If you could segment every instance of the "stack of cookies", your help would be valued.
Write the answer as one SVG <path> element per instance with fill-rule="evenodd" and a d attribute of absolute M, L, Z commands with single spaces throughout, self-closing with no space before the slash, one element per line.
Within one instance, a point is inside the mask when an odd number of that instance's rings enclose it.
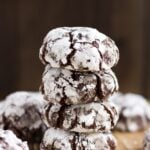
<path fill-rule="evenodd" d="M 49 102 L 43 109 L 43 119 L 45 123 L 49 128 L 44 135 L 41 145 L 41 150 L 51 150 L 55 149 L 64 150 L 113 150 L 116 148 L 116 141 L 110 131 L 113 129 L 117 122 L 118 118 L 118 110 L 114 104 L 107 99 L 118 90 L 118 82 L 116 77 L 111 68 L 118 63 L 119 55 L 119 51 L 113 40 L 95 29 L 86 27 L 62 27 L 50 31 L 46 36 L 40 50 L 40 58 L 45 66 L 45 70 L 43 74 L 41 89 L 45 99 Z"/>

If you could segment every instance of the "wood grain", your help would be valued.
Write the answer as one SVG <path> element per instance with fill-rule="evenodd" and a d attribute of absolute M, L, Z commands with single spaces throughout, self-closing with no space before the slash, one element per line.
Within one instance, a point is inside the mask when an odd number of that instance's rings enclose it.
<path fill-rule="evenodd" d="M 118 144 L 117 150 L 141 150 L 143 146 L 143 142 L 144 132 L 146 131 L 140 131 L 138 132 L 133 133 L 123 132 L 125 133 L 121 132 L 115 132 L 113 133 L 117 140 Z"/>

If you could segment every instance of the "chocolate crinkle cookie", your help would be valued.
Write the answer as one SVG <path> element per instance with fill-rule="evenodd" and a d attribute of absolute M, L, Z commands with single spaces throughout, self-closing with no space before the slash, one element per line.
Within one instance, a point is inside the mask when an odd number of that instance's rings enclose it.
<path fill-rule="evenodd" d="M 70 105 L 68 104 L 81 104 L 88 103 L 94 101 L 107 101 L 107 98 L 113 94 L 114 92 L 118 90 L 118 82 L 116 77 L 114 73 L 110 70 L 105 70 L 93 73 L 89 72 L 80 72 L 62 69 L 56 68 L 52 68 L 48 65 L 45 70 L 43 74 L 41 89 L 44 95 L 44 98 L 48 101 L 52 103 L 57 103 Z"/>
<path fill-rule="evenodd" d="M 72 131 L 80 133 L 84 133 L 101 132 L 107 132 L 114 128 L 115 124 L 116 125 L 118 118 L 118 110 L 116 106 L 109 102 L 110 103 L 104 102 L 106 103 L 92 103 L 79 105 L 75 105 L 67 106 L 56 104 L 47 104 L 43 110 L 43 119 L 47 126 L 52 127 L 60 128 L 68 131 Z"/>
<path fill-rule="evenodd" d="M 126 131 L 132 132 L 140 130 L 147 128 L 150 123 L 150 106 L 149 104 L 143 96 L 136 94 L 129 93 L 125 94 L 120 93 L 116 93 L 109 99 L 111 100 L 118 106 L 119 110 L 119 116 L 120 116 L 117 124 L 116 127 L 117 130 Z"/>
<path fill-rule="evenodd" d="M 150 129 L 146 131 L 144 136 L 143 145 L 143 150 L 150 150 Z"/>
<path fill-rule="evenodd" d="M 17 136 L 18 137 L 31 143 L 34 142 L 40 142 L 43 135 L 46 129 L 46 127 L 42 121 L 41 118 L 41 113 L 42 107 L 47 103 L 43 100 L 43 96 L 40 93 L 36 92 L 22 92 L 24 91 L 20 92 L 13 93 L 6 97 L 6 99 L 0 103 L 0 128 L 5 129 L 9 129 L 13 131 Z"/>
<path fill-rule="evenodd" d="M 29 150 L 29 148 L 27 144 L 27 142 L 24 142 L 20 139 L 16 137 L 16 136 L 12 131 L 8 130 L 4 130 L 0 129 L 0 150 Z"/>
<path fill-rule="evenodd" d="M 84 134 L 80 134 L 72 132 L 68 132 L 58 129 L 51 128 L 46 131 L 41 144 L 41 150 L 115 150 L 116 148 L 116 140 L 112 134 L 108 133 L 100 133 Z"/>
<path fill-rule="evenodd" d="M 97 30 L 93 28 L 85 27 L 62 27 L 51 30 L 44 39 L 43 44 L 40 49 L 40 54 L 39 54 L 41 61 L 45 64 L 49 64 L 51 67 L 56 68 L 63 68 L 71 70 L 82 71 L 99 71 L 103 69 L 109 69 L 114 66 L 118 62 L 119 58 L 119 51 L 114 41 L 105 35 L 101 33 Z"/>

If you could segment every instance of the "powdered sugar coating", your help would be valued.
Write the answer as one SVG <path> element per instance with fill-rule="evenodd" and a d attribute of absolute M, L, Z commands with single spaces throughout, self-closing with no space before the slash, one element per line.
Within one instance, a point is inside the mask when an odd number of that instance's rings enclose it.
<path fill-rule="evenodd" d="M 118 104 L 119 109 L 120 117 L 116 127 L 118 130 L 134 132 L 135 131 L 141 130 L 147 127 L 150 122 L 150 106 L 146 101 L 146 100 L 143 96 L 136 94 L 129 93 L 125 94 L 119 93 L 117 94 L 116 94 L 112 97 L 109 99 L 112 100 L 117 106 Z"/>
<path fill-rule="evenodd" d="M 80 134 L 67 132 L 59 129 L 58 129 L 51 128 L 47 130 L 44 136 L 43 140 L 41 144 L 41 150 L 50 150 L 54 149 L 65 150 L 115 150 L 116 148 L 117 143 L 115 138 L 114 137 L 114 136 L 109 133 L 100 133 L 84 134 Z"/>
<path fill-rule="evenodd" d="M 62 27 L 51 30 L 48 33 L 44 39 L 43 44 L 40 49 L 40 54 L 39 54 L 41 61 L 45 64 L 50 64 L 51 67 L 58 68 L 63 68 L 71 70 L 82 71 L 98 71 L 102 70 L 102 68 L 106 69 L 110 69 L 112 67 L 116 64 L 117 64 L 119 57 L 119 51 L 113 40 L 112 40 L 108 37 L 97 30 L 93 28 L 85 27 Z"/>
<path fill-rule="evenodd" d="M 71 104 L 79 104 L 86 103 L 94 101 L 107 101 L 107 98 L 111 95 L 116 91 L 118 90 L 118 83 L 117 79 L 115 75 L 111 70 L 107 70 L 93 73 L 89 72 L 81 72 L 66 70 L 67 69 L 52 68 L 49 66 L 47 66 L 43 75 L 41 89 L 46 100 L 52 103 Z"/>
<path fill-rule="evenodd" d="M 29 150 L 27 143 L 28 142 L 24 142 L 22 141 L 18 138 L 16 136 L 12 131 L 8 130 L 4 130 L 0 129 L 0 150 Z"/>
<path fill-rule="evenodd" d="M 117 122 L 118 118 L 118 111 L 116 106 L 109 102 L 104 102 L 106 103 L 93 103 L 77 105 L 65 106 L 57 104 L 48 104 L 46 105 L 44 110 L 43 111 L 43 119 L 47 126 L 52 127 L 57 127 L 65 130 L 72 131 L 80 133 L 102 132 L 106 132 L 111 130 L 112 129 L 113 129 Z"/>
<path fill-rule="evenodd" d="M 29 92 L 19 91 L 21 92 L 17 92 L 13 93 L 6 97 L 5 101 L 1 102 L 0 105 L 0 114 L 1 118 L 0 123 L 0 127 L 4 129 L 8 129 L 13 130 L 16 135 L 24 140 L 26 140 L 30 142 L 39 142 L 46 128 L 44 124 L 41 119 L 41 112 L 42 108 L 47 102 L 43 100 L 43 96 L 40 93 L 36 92 Z"/>
<path fill-rule="evenodd" d="M 143 150 L 150 150 L 150 129 L 146 131 L 144 136 L 143 145 Z"/>

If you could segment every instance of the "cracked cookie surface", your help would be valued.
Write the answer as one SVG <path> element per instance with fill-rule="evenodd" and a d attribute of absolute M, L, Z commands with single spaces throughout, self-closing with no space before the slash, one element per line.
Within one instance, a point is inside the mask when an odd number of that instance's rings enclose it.
<path fill-rule="evenodd" d="M 48 127 L 54 127 L 63 129 L 68 131 L 72 131 L 80 133 L 84 133 L 101 132 L 107 132 L 114 128 L 115 124 L 116 125 L 118 118 L 118 111 L 117 107 L 110 102 L 107 102 L 103 103 L 93 103 L 78 105 L 72 105 L 68 106 L 56 104 L 47 104 L 43 110 L 43 119 L 45 123 Z"/>
<path fill-rule="evenodd" d="M 40 53 L 39 56 L 41 60 L 44 64 L 50 64 L 51 67 L 58 68 L 63 68 L 71 70 L 82 71 L 99 71 L 103 69 L 109 69 L 114 66 L 118 62 L 119 58 L 119 51 L 113 40 L 101 33 L 97 30 L 93 28 L 83 27 L 60 27 L 62 28 L 57 28 L 50 31 L 49 32 L 44 39 L 43 43 L 40 49 Z"/>
<path fill-rule="evenodd" d="M 150 150 L 150 127 L 145 133 L 143 141 L 143 150 Z"/>
<path fill-rule="evenodd" d="M 80 134 L 68 132 L 58 129 L 51 128 L 47 130 L 43 138 L 43 140 L 41 144 L 41 150 L 51 150 L 55 149 L 64 150 L 115 150 L 116 148 L 117 143 L 115 138 L 114 137 L 111 133 L 100 133 L 84 134 Z"/>
<path fill-rule="evenodd" d="M 18 137 L 29 142 L 40 142 L 44 132 L 45 132 L 46 128 L 46 127 L 42 120 L 41 119 L 41 111 L 43 106 L 48 103 L 43 99 L 43 97 L 40 93 L 36 92 L 30 92 L 21 91 L 10 94 L 9 97 L 8 95 L 4 101 L 0 102 L 0 128 L 5 129 L 9 129 L 13 131 Z"/>
<path fill-rule="evenodd" d="M 148 127 L 150 123 L 150 106 L 146 99 L 142 96 L 138 94 L 130 93 L 123 94 L 121 93 L 115 93 L 111 98 L 110 96 L 110 101 L 111 101 L 118 106 L 119 110 L 119 117 L 120 115 L 118 122 L 116 126 L 116 130 L 125 131 L 133 132 L 137 131 L 142 130 Z"/>
<path fill-rule="evenodd" d="M 4 130 L 0 129 L 0 150 L 29 150 L 29 148 L 27 144 L 27 142 L 24 142 L 20 139 L 16 137 L 16 136 L 12 131 L 8 130 Z"/>
<path fill-rule="evenodd" d="M 45 99 L 50 102 L 53 103 L 68 104 L 66 105 L 72 104 L 76 104 L 87 103 L 95 101 L 107 101 L 107 98 L 113 94 L 114 92 L 118 90 L 118 82 L 116 77 L 114 73 L 110 70 L 106 70 L 92 73 L 93 72 L 80 72 L 63 69 L 56 68 L 52 68 L 48 65 L 47 67 L 46 65 L 45 71 L 43 74 L 41 89 L 43 93 Z"/>

